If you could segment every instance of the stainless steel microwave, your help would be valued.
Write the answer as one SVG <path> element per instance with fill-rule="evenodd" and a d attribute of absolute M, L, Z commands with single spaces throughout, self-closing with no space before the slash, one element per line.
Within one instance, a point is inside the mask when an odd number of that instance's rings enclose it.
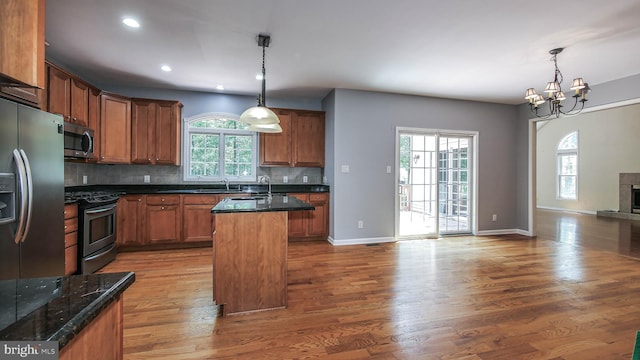
<path fill-rule="evenodd" d="M 94 140 L 94 130 L 86 127 L 71 123 L 64 122 L 64 156 L 72 158 L 93 158 Z"/>

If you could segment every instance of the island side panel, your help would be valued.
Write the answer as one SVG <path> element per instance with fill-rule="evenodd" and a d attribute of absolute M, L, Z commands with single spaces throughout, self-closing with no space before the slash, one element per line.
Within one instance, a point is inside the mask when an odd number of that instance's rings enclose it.
<path fill-rule="evenodd" d="M 287 211 L 277 211 L 275 212 L 259 212 L 217 213 L 215 219 L 216 223 L 214 276 L 215 301 L 223 306 L 223 315 L 244 312 L 287 307 Z"/>

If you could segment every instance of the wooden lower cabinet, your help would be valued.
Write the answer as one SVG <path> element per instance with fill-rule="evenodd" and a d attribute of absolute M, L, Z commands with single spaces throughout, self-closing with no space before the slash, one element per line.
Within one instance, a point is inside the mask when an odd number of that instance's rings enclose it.
<path fill-rule="evenodd" d="M 211 213 L 211 209 L 218 203 L 218 195 L 184 195 L 183 200 L 182 220 L 183 224 L 183 242 L 191 242 L 206 241 L 210 243 L 213 241 L 213 232 L 215 215 Z"/>
<path fill-rule="evenodd" d="M 297 198 L 314 206 L 316 210 L 296 211 L 289 212 L 288 218 L 289 224 L 288 228 L 289 239 L 294 241 L 315 240 L 326 240 L 329 233 L 329 193 L 299 193 L 295 194 L 287 194 Z"/>
<path fill-rule="evenodd" d="M 181 210 L 180 195 L 146 195 L 145 219 L 145 238 L 149 244 L 162 243 L 176 243 L 182 240 L 181 234 L 182 226 L 181 220 L 182 218 Z"/>
<path fill-rule="evenodd" d="M 71 275 L 77 272 L 78 266 L 78 247 L 77 243 L 78 237 L 78 204 L 68 204 L 64 206 L 64 227 L 65 235 L 64 239 L 65 253 L 65 275 Z"/>
<path fill-rule="evenodd" d="M 125 195 L 119 199 L 117 207 L 117 238 L 116 243 L 119 248 L 132 245 L 134 246 L 145 244 L 145 240 L 142 234 L 142 225 L 144 221 L 144 217 L 145 195 Z"/>
<path fill-rule="evenodd" d="M 117 300 L 109 305 L 89 324 L 60 351 L 59 360 L 95 359 L 103 359 L 116 360 L 123 359 L 123 304 L 122 295 L 120 295 Z"/>
<path fill-rule="evenodd" d="M 135 250 L 155 247 L 178 247 L 211 246 L 214 239 L 213 235 L 215 228 L 215 215 L 211 213 L 211 209 L 220 201 L 227 197 L 249 196 L 245 193 L 237 194 L 168 194 L 162 195 L 154 194 L 126 195 L 121 197 L 118 203 L 117 236 L 117 245 L 119 249 L 126 249 Z M 288 227 L 289 239 L 294 241 L 307 240 L 326 240 L 328 235 L 329 199 L 329 193 L 301 193 L 289 194 L 317 207 L 314 211 L 292 211 L 288 213 Z"/>

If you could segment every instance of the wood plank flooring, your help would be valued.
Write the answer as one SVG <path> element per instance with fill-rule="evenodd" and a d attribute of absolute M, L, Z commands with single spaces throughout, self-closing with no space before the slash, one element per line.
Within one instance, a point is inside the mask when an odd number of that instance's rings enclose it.
<path fill-rule="evenodd" d="M 520 236 L 456 237 L 366 246 L 362 245 L 335 247 L 323 242 L 289 243 L 288 309 L 219 318 L 211 299 L 211 248 L 123 253 L 103 271 L 136 271 L 137 280 L 124 295 L 124 359 L 543 359 L 631 359 L 636 332 L 640 327 L 640 262 L 631 256 L 608 249 L 602 250 L 578 245 L 589 235 L 584 231 L 572 242 L 555 241 L 551 225 L 535 239 Z"/>

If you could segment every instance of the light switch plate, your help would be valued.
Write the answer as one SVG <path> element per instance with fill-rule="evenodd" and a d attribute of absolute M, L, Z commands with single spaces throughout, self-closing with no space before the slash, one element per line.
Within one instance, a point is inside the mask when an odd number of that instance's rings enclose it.
<path fill-rule="evenodd" d="M 349 173 L 349 165 L 342 165 L 341 168 L 341 172 L 344 173 Z"/>

